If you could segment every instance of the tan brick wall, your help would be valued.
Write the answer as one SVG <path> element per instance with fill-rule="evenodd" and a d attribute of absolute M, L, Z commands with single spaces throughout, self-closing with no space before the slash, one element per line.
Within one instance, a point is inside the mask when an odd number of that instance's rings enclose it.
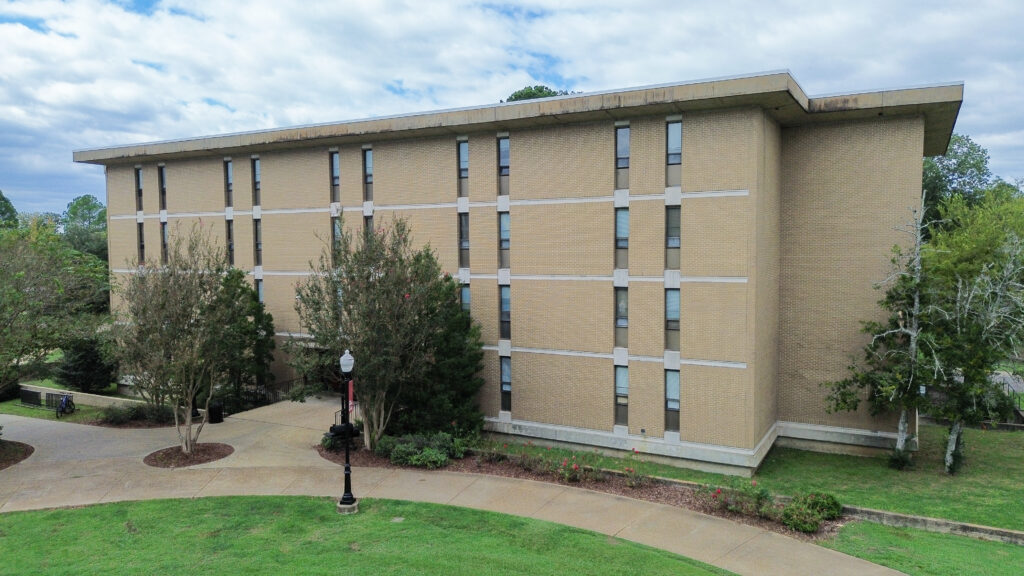
<path fill-rule="evenodd" d="M 180 160 L 167 163 L 165 172 L 167 180 L 167 211 L 171 213 L 224 212 L 224 185 L 223 156 L 212 157 Z M 239 165 L 248 162 L 234 160 L 234 196 L 237 206 L 241 196 L 249 195 L 248 188 L 245 188 L 245 180 L 240 180 Z"/>
<path fill-rule="evenodd" d="M 415 249 L 429 244 L 443 271 L 455 275 L 458 270 L 458 257 L 457 212 L 454 207 L 407 210 L 385 210 L 375 209 L 374 218 L 375 227 L 379 230 L 381 226 L 391 226 L 395 218 L 405 218 L 411 233 L 411 242 Z"/>
<path fill-rule="evenodd" d="M 534 354 L 512 353 L 512 418 L 551 424 L 611 431 L 613 426 L 614 374 L 612 361 L 607 359 Z"/>
<path fill-rule="evenodd" d="M 106 170 L 106 181 L 107 211 L 108 217 L 116 215 L 132 215 L 136 214 L 134 179 L 134 166 L 108 166 Z"/>
<path fill-rule="evenodd" d="M 762 112 L 756 109 L 688 113 L 683 116 L 682 127 L 682 192 L 749 189 L 755 185 L 760 157 L 757 134 L 761 124 Z"/>
<path fill-rule="evenodd" d="M 470 239 L 470 268 L 473 274 L 495 274 L 497 270 L 498 250 L 497 252 L 498 222 L 497 213 L 494 208 L 486 207 L 472 207 L 469 213 Z M 515 238 L 515 222 L 511 220 L 510 224 L 513 243 Z M 456 231 L 455 241 L 457 242 L 457 217 L 453 217 L 455 221 Z"/>
<path fill-rule="evenodd" d="M 629 428 L 630 434 L 644 434 L 648 437 L 660 438 L 664 436 L 664 373 L 663 364 L 651 362 L 631 362 L 629 366 Z"/>
<path fill-rule="evenodd" d="M 295 309 L 296 287 L 307 280 L 308 276 L 288 276 L 264 275 L 264 300 L 267 311 L 272 314 L 276 332 L 301 332 L 309 327 L 299 325 L 298 315 Z"/>
<path fill-rule="evenodd" d="M 384 142 L 374 145 L 374 205 L 414 204 L 455 202 L 457 195 L 457 145 L 454 137 Z"/>
<path fill-rule="evenodd" d="M 477 394 L 477 398 L 480 409 L 486 417 L 497 417 L 500 410 L 500 367 L 498 353 L 492 350 L 485 350 L 483 360 L 484 367 L 480 374 L 484 382 Z"/>
<path fill-rule="evenodd" d="M 329 246 L 331 234 L 330 227 L 330 214 L 326 213 L 303 213 L 263 214 L 262 219 L 263 266 L 264 270 L 299 271 L 309 270 L 311 261 L 315 262 L 323 251 Z M 252 245 L 252 233 L 251 228 L 246 236 L 238 235 L 238 225 L 236 224 L 236 244 L 241 241 Z M 236 262 L 251 262 L 251 255 L 249 260 L 238 261 L 236 251 Z"/>
<path fill-rule="evenodd" d="M 748 300 L 748 313 L 754 322 L 754 349 L 753 368 L 755 440 L 767 433 L 776 420 L 777 411 L 779 328 L 780 224 L 781 133 L 775 121 L 764 117 L 764 160 L 758 187 L 754 194 L 756 232 L 755 251 L 756 256 L 749 265 L 750 275 L 748 290 L 755 297 Z"/>
<path fill-rule="evenodd" d="M 685 358 L 720 361 L 745 362 L 751 361 L 753 341 L 748 328 L 748 288 L 747 284 L 731 283 L 682 283 L 680 287 L 680 355 Z"/>
<path fill-rule="evenodd" d="M 753 241 L 752 224 L 753 200 L 749 197 L 731 197 L 691 198 L 682 200 L 680 214 L 681 225 L 680 230 L 680 273 L 685 276 L 747 276 L 750 248 Z"/>
<path fill-rule="evenodd" d="M 665 267 L 665 205 L 663 201 L 632 201 L 629 206 L 630 215 L 629 270 L 630 275 L 641 276 L 663 276 Z M 614 226 L 612 224 L 609 241 L 605 242 L 611 252 L 613 246 Z"/>
<path fill-rule="evenodd" d="M 512 340 L 516 346 L 547 349 L 558 349 L 605 353 L 612 352 L 614 329 L 613 306 L 613 288 L 610 282 L 531 280 L 514 279 L 511 286 L 512 302 Z"/>
<path fill-rule="evenodd" d="M 664 117 L 646 117 L 630 120 L 630 127 L 631 151 L 629 178 L 631 195 L 663 194 L 665 188 L 665 156 L 666 136 L 665 121 Z"/>
<path fill-rule="evenodd" d="M 126 268 L 134 265 L 137 257 L 137 224 L 135 219 L 110 219 L 108 223 L 108 260 L 111 268 Z"/>
<path fill-rule="evenodd" d="M 362 150 L 360 146 L 346 146 L 339 149 L 339 155 L 340 175 L 339 179 L 340 193 L 340 203 L 344 206 L 362 206 L 363 200 Z"/>
<path fill-rule="evenodd" d="M 680 370 L 680 439 L 685 441 L 746 448 L 752 448 L 756 442 L 752 441 L 750 431 L 754 426 L 749 418 L 751 402 L 750 372 L 746 369 L 683 365 Z"/>
<path fill-rule="evenodd" d="M 324 148 L 311 148 L 307 149 L 274 151 L 260 154 L 261 166 L 261 208 L 265 210 L 305 208 L 326 208 L 330 202 L 330 168 L 328 151 Z M 236 161 L 235 169 L 236 207 L 251 206 L 251 165 L 247 156 Z M 244 180 L 239 180 L 243 173 L 244 168 Z"/>
<path fill-rule="evenodd" d="M 510 207 L 510 256 L 511 272 L 518 274 L 611 275 L 614 258 L 614 208 L 611 202 L 546 205 L 519 205 Z M 494 234 L 497 235 L 497 215 L 493 219 Z"/>
<path fill-rule="evenodd" d="M 233 184 L 232 205 L 234 211 L 250 211 L 253 207 L 252 174 L 251 157 L 247 154 L 240 154 L 232 157 L 233 173 Z M 276 180 L 282 181 L 281 169 L 292 170 L 280 164 L 275 172 Z M 262 173 L 263 187 L 265 187 L 266 177 L 266 167 L 265 162 L 262 167 Z M 276 194 L 281 195 L 281 190 L 279 186 Z"/>
<path fill-rule="evenodd" d="M 535 130 L 515 131 L 510 134 L 510 197 L 514 199 L 604 196 L 609 196 L 614 187 L 614 143 L 615 135 L 613 123 L 609 121 L 589 124 L 558 126 Z"/>
<path fill-rule="evenodd" d="M 495 279 L 479 279 L 472 281 L 470 285 L 471 297 L 471 315 L 481 326 L 481 340 L 486 345 L 497 345 L 499 338 L 498 309 L 499 305 L 498 294 L 498 286 Z M 512 309 L 515 315 L 515 296 L 513 292 Z M 515 330 L 513 325 L 513 337 L 515 337 Z"/>
<path fill-rule="evenodd" d="M 896 229 L 911 218 L 910 207 L 917 205 L 921 187 L 921 160 L 923 152 L 923 121 L 918 117 L 787 128 L 782 131 L 782 145 L 781 264 L 779 416 L 780 420 L 874 429 L 892 424 L 870 418 L 865 407 L 857 413 L 828 414 L 824 409 L 826 391 L 820 383 L 845 377 L 850 358 L 859 354 L 866 338 L 859 331 L 860 321 L 884 317 L 876 302 L 882 295 L 871 286 L 887 276 L 891 246 L 906 240 Z"/>
<path fill-rule="evenodd" d="M 628 330 L 629 346 L 629 353 L 634 355 L 653 356 L 662 357 L 664 352 L 664 328 L 665 324 L 664 311 L 665 292 L 663 283 L 648 282 L 631 282 L 628 287 L 629 309 L 629 326 Z"/>
<path fill-rule="evenodd" d="M 148 163 L 143 165 L 142 173 L 143 179 L 143 209 L 146 214 L 158 214 L 160 209 L 159 206 L 159 181 L 157 165 L 154 163 Z"/>
<path fill-rule="evenodd" d="M 496 133 L 491 132 L 469 134 L 469 198 L 471 202 L 494 202 L 497 195 L 497 142 Z"/>
<path fill-rule="evenodd" d="M 252 218 L 248 216 L 241 216 L 233 219 L 234 252 L 235 254 L 234 266 L 241 269 L 252 272 L 254 265 L 253 224 Z M 226 227 L 220 233 L 226 237 Z"/>

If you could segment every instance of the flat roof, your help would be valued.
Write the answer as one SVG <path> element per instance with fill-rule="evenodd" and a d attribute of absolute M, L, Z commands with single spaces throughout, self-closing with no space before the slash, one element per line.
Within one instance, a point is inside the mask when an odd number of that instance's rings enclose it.
<path fill-rule="evenodd" d="M 925 121 L 924 154 L 930 156 L 945 153 L 962 103 L 963 82 L 815 97 L 808 97 L 789 71 L 775 71 L 751 75 L 647 86 L 470 107 L 217 135 L 73 151 L 73 161 L 103 165 L 182 158 L 219 154 L 228 155 L 307 146 L 313 143 L 330 146 L 396 139 L 462 134 L 481 131 L 502 131 L 558 124 L 608 120 L 622 120 L 637 116 L 668 115 L 704 110 L 750 106 L 762 107 L 783 127 L 813 123 L 863 119 L 882 116 L 922 116 Z"/>

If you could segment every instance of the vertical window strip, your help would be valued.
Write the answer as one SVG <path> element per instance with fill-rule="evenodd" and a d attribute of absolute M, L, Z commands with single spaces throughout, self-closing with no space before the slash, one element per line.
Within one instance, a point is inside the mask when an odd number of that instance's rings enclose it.
<path fill-rule="evenodd" d="M 251 158 L 252 184 L 252 200 L 253 206 L 259 206 L 261 203 L 261 163 L 259 158 Z"/>
<path fill-rule="evenodd" d="M 459 268 L 468 268 L 470 265 L 469 213 L 458 213 L 458 230 Z"/>
<path fill-rule="evenodd" d="M 678 432 L 680 428 L 679 424 L 680 412 L 680 375 L 678 370 L 665 370 L 665 431 Z"/>
<path fill-rule="evenodd" d="M 629 168 L 630 162 L 630 128 L 627 126 L 616 127 L 616 169 Z"/>
<path fill-rule="evenodd" d="M 511 411 L 511 357 L 500 357 L 500 381 L 501 411 Z"/>
<path fill-rule="evenodd" d="M 340 160 L 338 152 L 329 152 L 331 187 L 331 203 L 340 202 Z"/>
<path fill-rule="evenodd" d="M 233 207 L 233 165 L 231 160 L 225 160 L 224 163 L 225 198 L 225 207 Z"/>
<path fill-rule="evenodd" d="M 167 191 L 165 166 L 158 166 L 158 175 L 159 197 L 159 210 L 167 210 L 166 201 L 166 195 Z"/>
<path fill-rule="evenodd" d="M 471 307 L 471 303 L 470 284 L 463 284 L 460 288 L 460 300 L 463 311 L 470 312 Z"/>
<path fill-rule="evenodd" d="M 254 243 L 254 265 L 258 266 L 262 266 L 262 244 L 261 221 L 260 219 L 253 219 Z"/>
<path fill-rule="evenodd" d="M 226 244 L 228 264 L 233 266 L 235 264 L 234 253 L 233 220 L 226 220 Z"/>
<path fill-rule="evenodd" d="M 457 144 L 458 170 L 459 168 L 458 177 L 461 179 L 466 179 L 469 175 L 469 149 L 468 151 L 469 141 L 459 141 Z"/>
<path fill-rule="evenodd" d="M 168 243 L 169 243 L 167 222 L 161 222 L 160 225 L 161 247 L 161 263 L 165 266 L 168 262 Z"/>
<path fill-rule="evenodd" d="M 510 154 L 509 137 L 500 137 L 498 140 L 498 168 L 499 176 L 508 176 L 510 172 Z"/>
<path fill-rule="evenodd" d="M 628 367 L 622 366 L 616 366 L 614 374 L 615 396 L 614 420 L 616 425 L 623 426 L 628 425 L 628 404 L 629 384 Z"/>
<path fill-rule="evenodd" d="M 363 166 L 364 188 L 364 201 L 373 201 L 373 176 L 374 172 L 373 159 L 373 149 L 363 149 Z"/>
<path fill-rule="evenodd" d="M 138 259 L 138 265 L 141 266 L 145 263 L 145 250 L 144 227 L 144 223 L 140 222 L 137 225 L 137 237 Z"/>
<path fill-rule="evenodd" d="M 262 279 L 256 279 L 256 289 L 259 303 L 265 303 L 264 282 Z"/>
<path fill-rule="evenodd" d="M 628 326 L 628 288 L 615 288 L 615 323 L 616 327 L 624 328 Z"/>
<path fill-rule="evenodd" d="M 499 222 L 499 258 L 498 267 L 506 269 L 510 267 L 509 257 L 510 241 L 510 214 L 507 212 L 501 212 L 498 214 Z"/>
<path fill-rule="evenodd" d="M 499 337 L 502 339 L 510 339 L 511 316 L 510 313 L 510 286 L 504 285 L 499 287 L 500 313 L 499 311 L 500 331 Z"/>
<path fill-rule="evenodd" d="M 142 168 L 135 168 L 134 172 L 135 176 L 136 200 L 136 210 L 140 212 L 143 211 L 143 177 Z"/>
<path fill-rule="evenodd" d="M 680 248 L 681 224 L 680 206 L 668 206 L 666 209 L 666 248 Z"/>
<path fill-rule="evenodd" d="M 666 123 L 666 165 L 677 165 L 681 164 L 681 121 L 674 121 Z"/>

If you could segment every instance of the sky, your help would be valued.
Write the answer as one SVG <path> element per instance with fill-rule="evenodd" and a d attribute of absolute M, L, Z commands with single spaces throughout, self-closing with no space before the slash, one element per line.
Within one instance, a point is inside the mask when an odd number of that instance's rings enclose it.
<path fill-rule="evenodd" d="M 956 129 L 989 150 L 992 173 L 1011 181 L 1024 178 L 1024 2 L 1018 0 L 806 2 L 798 1 L 575 0 L 514 2 L 363 0 L 224 0 L 0 0 L 0 188 L 20 212 L 63 212 L 72 198 L 89 193 L 105 202 L 103 167 L 72 163 L 73 150 L 497 103 L 519 88 L 535 84 L 584 92 L 789 70 L 809 96 L 961 82 L 965 83 L 965 96 Z"/>

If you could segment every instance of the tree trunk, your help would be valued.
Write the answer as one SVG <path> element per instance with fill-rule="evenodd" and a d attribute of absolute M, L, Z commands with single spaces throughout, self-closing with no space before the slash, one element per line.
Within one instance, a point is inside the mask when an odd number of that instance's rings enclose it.
<path fill-rule="evenodd" d="M 897 433 L 897 438 L 895 448 L 896 453 L 902 453 L 905 449 L 906 445 L 908 426 L 908 412 L 905 408 L 901 410 Z"/>
<path fill-rule="evenodd" d="M 956 420 L 950 428 L 945 457 L 945 464 L 946 472 L 950 474 L 954 474 L 954 453 L 958 447 L 960 442 L 960 436 L 962 433 L 962 420 Z"/>

